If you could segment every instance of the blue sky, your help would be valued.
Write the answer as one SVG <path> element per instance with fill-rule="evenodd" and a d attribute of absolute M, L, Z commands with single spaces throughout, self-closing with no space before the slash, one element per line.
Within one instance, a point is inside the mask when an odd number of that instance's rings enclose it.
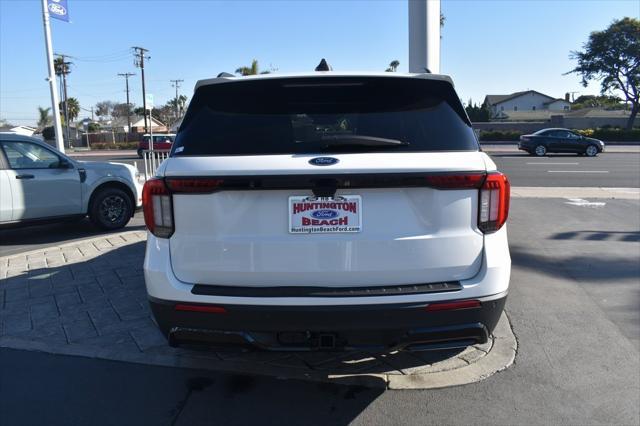
<path fill-rule="evenodd" d="M 67 0 L 72 23 L 52 20 L 54 51 L 76 57 L 68 82 L 70 95 L 79 99 L 82 108 L 88 108 L 102 100 L 125 101 L 124 82 L 116 73 L 137 72 L 130 81 L 132 102 L 141 105 L 140 71 L 134 67 L 130 47 L 135 45 L 147 48 L 151 57 L 146 67 L 147 91 L 154 94 L 156 105 L 164 103 L 175 95 L 169 79 L 184 79 L 182 92 L 189 96 L 197 79 L 211 77 L 222 71 L 230 72 L 256 58 L 264 69 L 275 68 L 280 72 L 311 71 L 322 57 L 326 57 L 335 70 L 384 70 L 391 60 L 399 59 L 401 71 L 407 71 L 408 59 L 407 0 L 379 1 L 236 1 L 232 2 L 160 0 L 120 1 Z M 481 102 L 486 94 L 501 94 L 532 88 L 558 98 L 571 90 L 593 95 L 599 91 L 597 83 L 583 89 L 576 75 L 562 76 L 573 67 L 568 51 L 579 49 L 591 31 L 605 29 L 613 20 L 626 16 L 639 17 L 640 7 L 637 0 L 508 1 L 442 0 L 442 10 L 447 20 L 442 33 L 442 72 L 453 77 L 461 99 Z M 0 0 L 0 118 L 18 124 L 34 124 L 38 106 L 50 106 L 40 4 L 38 0 Z M 81 117 L 91 115 L 83 110 Z"/>

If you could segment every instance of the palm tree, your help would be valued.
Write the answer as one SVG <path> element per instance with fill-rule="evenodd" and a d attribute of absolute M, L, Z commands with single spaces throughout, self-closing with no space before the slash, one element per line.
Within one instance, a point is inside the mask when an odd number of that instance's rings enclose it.
<path fill-rule="evenodd" d="M 63 74 L 69 74 L 70 72 L 69 63 L 64 61 L 64 57 L 56 57 L 54 60 L 54 64 L 55 74 L 59 76 Z"/>
<path fill-rule="evenodd" d="M 401 63 L 397 60 L 392 60 L 394 61 L 390 62 L 389 67 L 384 71 L 389 72 L 396 72 L 398 67 L 400 64 Z"/>
<path fill-rule="evenodd" d="M 68 108 L 67 112 L 68 114 L 69 122 L 71 122 L 77 118 L 79 114 L 80 110 L 80 108 L 79 103 L 77 99 L 73 97 L 72 97 L 68 99 Z M 60 103 L 60 110 L 64 112 L 64 101 Z"/>
<path fill-rule="evenodd" d="M 235 73 L 239 74 L 243 76 L 262 74 L 268 74 L 271 72 L 269 71 L 259 71 L 259 67 L 258 62 L 255 58 L 254 60 L 252 60 L 251 66 L 244 66 L 240 67 L 235 70 Z"/>
<path fill-rule="evenodd" d="M 42 129 L 50 124 L 52 120 L 51 115 L 50 117 L 49 112 L 51 108 L 48 108 L 38 107 L 39 118 L 37 123 L 38 127 Z"/>

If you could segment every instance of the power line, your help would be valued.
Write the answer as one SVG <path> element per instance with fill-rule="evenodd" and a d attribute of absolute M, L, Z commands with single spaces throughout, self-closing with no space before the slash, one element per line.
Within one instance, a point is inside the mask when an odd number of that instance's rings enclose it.
<path fill-rule="evenodd" d="M 144 64 L 145 59 L 149 60 L 151 58 L 148 56 L 145 57 L 145 53 L 149 50 L 141 47 L 135 46 L 131 48 L 134 50 L 134 66 L 141 68 L 142 92 L 143 99 L 144 117 L 145 133 L 149 132 L 147 120 L 146 95 L 145 83 Z"/>

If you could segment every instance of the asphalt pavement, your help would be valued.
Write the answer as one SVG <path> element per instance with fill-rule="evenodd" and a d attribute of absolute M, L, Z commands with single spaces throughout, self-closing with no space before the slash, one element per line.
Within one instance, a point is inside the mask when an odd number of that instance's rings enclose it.
<path fill-rule="evenodd" d="M 640 215 L 639 200 L 602 200 L 597 204 L 577 204 L 565 199 L 513 198 L 508 228 L 513 264 L 510 291 L 506 309 L 519 344 L 515 365 L 478 383 L 436 390 L 394 391 L 300 381 L 182 369 L 176 369 L 0 349 L 0 424 L 143 424 L 164 425 L 237 424 L 505 424 L 640 424 L 640 262 Z"/>

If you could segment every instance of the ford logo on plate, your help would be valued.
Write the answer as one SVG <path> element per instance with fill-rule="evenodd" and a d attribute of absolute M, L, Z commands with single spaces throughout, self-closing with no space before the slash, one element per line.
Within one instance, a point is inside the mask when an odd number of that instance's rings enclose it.
<path fill-rule="evenodd" d="M 311 213 L 311 216 L 318 219 L 325 219 L 334 218 L 338 216 L 340 214 L 336 211 L 332 210 L 318 210 Z"/>
<path fill-rule="evenodd" d="M 336 164 L 340 161 L 339 160 L 335 158 L 331 157 L 317 157 L 310 160 L 309 161 L 310 164 L 317 166 L 328 166 Z"/>

